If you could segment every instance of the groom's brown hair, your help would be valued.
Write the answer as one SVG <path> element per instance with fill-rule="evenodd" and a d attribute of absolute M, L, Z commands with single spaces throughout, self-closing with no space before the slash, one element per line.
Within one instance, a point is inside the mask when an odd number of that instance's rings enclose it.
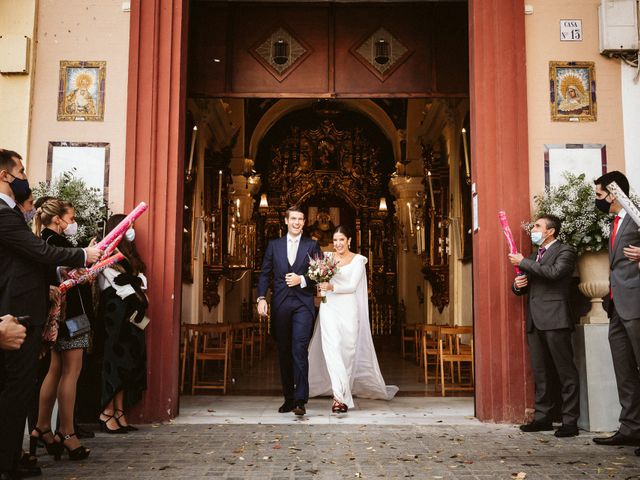
<path fill-rule="evenodd" d="M 295 212 L 302 213 L 304 217 L 305 215 L 303 211 L 300 207 L 296 205 L 292 205 L 287 209 L 285 213 L 285 217 L 288 219 L 290 215 L 290 213 Z"/>

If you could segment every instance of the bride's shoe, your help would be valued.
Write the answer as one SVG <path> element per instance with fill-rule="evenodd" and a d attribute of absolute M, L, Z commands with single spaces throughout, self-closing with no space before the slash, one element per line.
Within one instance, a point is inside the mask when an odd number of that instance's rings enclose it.
<path fill-rule="evenodd" d="M 335 413 L 346 413 L 348 410 L 348 406 L 343 403 L 340 402 L 335 399 L 333 401 L 332 408 L 332 412 Z"/>

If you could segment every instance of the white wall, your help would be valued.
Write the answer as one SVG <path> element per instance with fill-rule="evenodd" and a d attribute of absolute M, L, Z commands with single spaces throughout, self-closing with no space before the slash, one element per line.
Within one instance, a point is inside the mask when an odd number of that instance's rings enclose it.
<path fill-rule="evenodd" d="M 0 36 L 27 36 L 31 41 L 29 74 L 0 74 L 0 148 L 17 151 L 28 163 L 28 144 L 30 109 L 31 85 L 34 72 L 34 50 L 35 20 L 36 0 L 0 0 Z"/>
<path fill-rule="evenodd" d="M 640 194 L 640 82 L 636 83 L 634 80 L 639 71 L 623 63 L 621 79 L 622 85 L 622 100 L 623 118 L 624 138 L 625 170 L 633 189 Z"/>

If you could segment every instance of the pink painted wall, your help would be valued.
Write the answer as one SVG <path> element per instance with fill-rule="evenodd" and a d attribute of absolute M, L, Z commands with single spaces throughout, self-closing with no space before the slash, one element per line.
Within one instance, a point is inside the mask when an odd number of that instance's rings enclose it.
<path fill-rule="evenodd" d="M 117 213 L 124 209 L 124 182 L 128 64 L 129 54 L 129 31 L 130 13 L 122 11 L 122 0 L 102 0 L 98 2 L 88 2 L 80 0 L 42 0 L 38 2 L 37 21 L 37 43 L 35 73 L 32 101 L 32 123 L 28 172 L 32 183 L 46 179 L 48 142 L 53 141 L 94 142 L 109 142 L 111 147 L 110 162 L 109 197 L 111 209 Z M 60 60 L 106 60 L 105 114 L 103 122 L 57 121 L 57 106 Z"/>

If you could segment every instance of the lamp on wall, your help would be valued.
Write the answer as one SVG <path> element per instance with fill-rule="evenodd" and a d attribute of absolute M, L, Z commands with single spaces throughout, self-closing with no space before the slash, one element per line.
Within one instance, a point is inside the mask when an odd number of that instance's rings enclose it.
<path fill-rule="evenodd" d="M 390 50 L 391 44 L 386 40 L 381 38 L 375 42 L 375 52 L 374 59 L 377 64 L 383 65 L 389 62 L 390 58 Z"/>
<path fill-rule="evenodd" d="M 382 197 L 380 197 L 379 207 L 379 211 L 382 212 L 386 212 L 388 209 L 386 201 L 386 199 L 383 195 Z"/>
<path fill-rule="evenodd" d="M 273 43 L 273 54 L 272 58 L 273 62 L 278 65 L 282 65 L 286 64 L 289 60 L 289 44 L 285 40 L 280 38 Z"/>

